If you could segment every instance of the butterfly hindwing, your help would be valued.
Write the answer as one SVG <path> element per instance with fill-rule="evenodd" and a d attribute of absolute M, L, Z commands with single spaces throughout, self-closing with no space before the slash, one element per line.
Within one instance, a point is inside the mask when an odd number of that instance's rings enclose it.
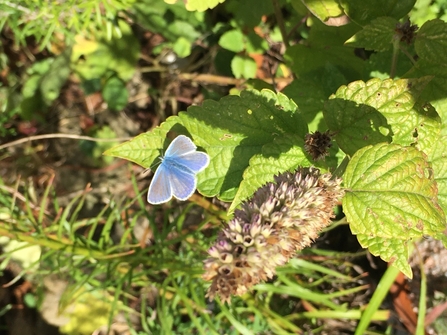
<path fill-rule="evenodd" d="M 171 183 L 172 191 L 173 196 L 182 201 L 186 200 L 195 192 L 196 186 L 197 181 L 196 180 L 195 174 L 188 171 L 183 170 L 173 166 L 170 170 L 169 178 Z"/>
<path fill-rule="evenodd" d="M 152 204 L 160 204 L 169 201 L 172 197 L 172 190 L 170 182 L 169 175 L 167 167 L 162 163 L 158 168 L 155 173 L 149 188 L 147 197 L 147 201 Z"/>

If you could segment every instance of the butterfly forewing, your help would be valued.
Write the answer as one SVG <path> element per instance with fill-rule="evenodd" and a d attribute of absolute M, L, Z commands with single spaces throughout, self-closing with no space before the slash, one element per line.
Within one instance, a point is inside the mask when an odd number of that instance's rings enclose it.
<path fill-rule="evenodd" d="M 209 158 L 207 154 L 202 152 L 193 152 L 184 155 L 172 158 L 173 157 L 165 158 L 167 164 L 175 165 L 178 168 L 197 173 L 203 170 L 208 166 L 209 162 Z"/>
<path fill-rule="evenodd" d="M 184 155 L 190 153 L 194 152 L 197 148 L 191 139 L 183 135 L 180 135 L 174 139 L 170 144 L 165 153 L 165 157 L 175 157 Z"/>

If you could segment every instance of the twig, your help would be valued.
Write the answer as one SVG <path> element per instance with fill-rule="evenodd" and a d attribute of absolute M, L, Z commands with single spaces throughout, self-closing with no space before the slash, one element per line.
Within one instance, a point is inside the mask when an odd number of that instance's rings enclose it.
<path fill-rule="evenodd" d="M 72 134 L 52 133 L 54 134 L 48 134 L 32 136 L 24 138 L 4 144 L 0 146 L 0 150 L 10 147 L 33 141 L 37 140 L 53 138 L 64 138 L 71 139 L 84 140 L 96 142 L 105 142 L 122 141 L 126 141 L 131 139 L 131 137 L 118 138 L 110 139 L 95 138 L 93 137 L 80 135 Z"/>
<path fill-rule="evenodd" d="M 240 79 L 228 77 L 219 76 L 210 74 L 204 74 L 184 73 L 180 73 L 177 78 L 180 80 L 190 80 L 196 82 L 201 82 L 220 85 L 242 85 L 247 80 L 243 79 Z M 290 83 L 294 78 L 275 78 L 275 83 Z M 273 84 L 272 78 L 264 78 L 262 80 L 269 84 Z"/>

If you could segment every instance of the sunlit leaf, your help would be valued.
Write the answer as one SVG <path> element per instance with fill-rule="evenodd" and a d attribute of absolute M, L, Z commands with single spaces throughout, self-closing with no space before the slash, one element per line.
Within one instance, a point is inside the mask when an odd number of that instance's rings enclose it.
<path fill-rule="evenodd" d="M 383 143 L 361 149 L 354 155 L 349 163 L 344 176 L 344 182 L 347 192 L 343 200 L 343 208 L 350 225 L 352 233 L 356 235 L 361 245 L 386 261 L 390 261 L 405 274 L 411 278 L 412 272 L 407 260 L 409 256 L 409 244 L 413 239 L 428 235 L 434 236 L 438 235 L 446 228 L 445 215 L 437 201 L 437 189 L 432 170 L 424 154 L 415 148 Z"/>

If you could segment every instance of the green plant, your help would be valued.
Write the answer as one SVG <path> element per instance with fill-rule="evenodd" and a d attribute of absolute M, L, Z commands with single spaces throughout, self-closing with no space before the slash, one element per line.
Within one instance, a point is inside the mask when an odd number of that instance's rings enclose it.
<path fill-rule="evenodd" d="M 360 4 L 354 1 L 327 1 L 350 17 L 351 22 L 339 27 L 326 26 L 314 17 L 308 19 L 310 27 L 308 37 L 301 42 L 288 47 L 285 56 L 292 71 L 300 78 L 290 85 L 299 91 L 296 103 L 284 94 L 265 90 L 242 91 L 239 96 L 228 96 L 218 101 L 206 101 L 200 106 L 191 106 L 188 111 L 169 118 L 156 129 L 107 151 L 106 154 L 130 160 L 147 168 L 151 166 L 166 145 L 166 138 L 169 132 L 191 136 L 196 144 L 208 153 L 211 159 L 210 167 L 199 175 L 198 189 L 203 195 L 231 202 L 230 213 L 264 184 L 272 181 L 275 175 L 304 166 L 315 165 L 324 170 L 337 170 L 337 175 L 343 178 L 346 195 L 343 199 L 343 209 L 351 228 L 361 245 L 395 266 L 411 278 L 412 273 L 407 261 L 411 241 L 426 235 L 439 239 L 447 246 L 447 239 L 444 234 L 446 201 L 445 169 L 446 159 L 443 151 L 447 144 L 444 127 L 446 90 L 442 84 L 445 79 L 444 69 L 446 51 L 443 40 L 447 31 L 447 23 L 438 19 L 425 22 L 420 28 L 400 22 L 412 9 L 415 1 L 405 1 L 398 4 L 385 2 L 380 6 L 372 2 Z M 335 146 L 331 159 L 315 162 L 305 148 L 307 133 L 318 130 L 328 130 L 333 136 Z M 388 66 L 388 79 L 372 78 L 371 63 L 356 56 L 352 47 L 374 50 L 377 56 L 384 55 Z M 312 8 L 312 12 L 319 18 L 329 17 L 324 8 Z M 323 83 L 318 92 L 319 102 L 313 106 L 308 99 L 317 95 L 312 89 Z M 408 57 L 404 67 L 398 67 L 400 57 Z M 233 41 L 241 33 L 232 31 Z M 228 33 L 221 38 L 221 45 L 226 39 Z M 330 92 L 335 92 L 327 99 Z M 308 105 L 302 103 L 307 99 Z"/>
<path fill-rule="evenodd" d="M 399 269 L 411 278 L 412 272 L 407 260 L 412 241 L 428 235 L 447 243 L 444 233 L 447 203 L 446 164 L 446 98 L 445 77 L 447 24 L 441 19 L 444 15 L 443 0 L 436 1 L 427 9 L 424 1 L 321 1 L 227 1 L 216 11 L 232 17 L 229 23 L 213 22 L 207 12 L 193 13 L 186 10 L 204 10 L 218 5 L 219 1 L 186 1 L 186 7 L 145 0 L 129 9 L 129 17 L 154 32 L 165 34 L 165 41 L 154 53 L 171 46 L 181 56 L 188 57 L 197 37 L 207 47 L 219 48 L 216 54 L 227 60 L 247 60 L 253 50 L 260 55 L 272 46 L 264 41 L 281 42 L 286 51 L 278 57 L 283 73 L 292 72 L 295 79 L 279 94 L 271 89 L 245 90 L 217 101 L 209 100 L 169 118 L 158 127 L 106 151 L 106 155 L 123 158 L 147 168 L 152 168 L 175 134 L 186 134 L 212 159 L 209 167 L 198 176 L 198 191 L 208 197 L 216 197 L 229 205 L 228 213 L 220 212 L 204 199 L 197 197 L 192 202 L 147 210 L 145 191 L 140 192 L 130 170 L 135 197 L 110 201 L 97 216 L 80 219 L 79 214 L 84 205 L 87 190 L 62 209 L 49 185 L 40 201 L 33 199 L 32 192 L 17 198 L 18 190 L 0 186 L 1 217 L 0 234 L 42 248 L 37 279 L 57 269 L 60 276 L 69 279 L 71 285 L 62 299 L 62 306 L 70 305 L 80 296 L 101 291 L 105 302 L 113 301 L 108 317 L 109 325 L 119 310 L 130 320 L 134 315 L 139 318 L 140 334 L 160 333 L 239 334 L 290 334 L 325 331 L 324 319 L 359 320 L 357 334 L 373 329 L 370 322 L 388 320 L 390 311 L 378 309 Z M 234 223 L 239 219 L 242 227 L 259 237 L 253 195 L 266 184 L 274 189 L 275 176 L 311 166 L 343 180 L 342 216 L 363 247 L 393 265 L 385 274 L 366 311 L 345 303 L 348 296 L 364 292 L 361 277 L 353 277 L 351 258 L 358 256 L 304 249 L 300 259 L 292 259 L 284 266 L 261 274 L 264 281 L 276 274 L 275 280 L 255 286 L 251 292 L 231 299 L 228 305 L 206 299 L 207 284 L 202 280 L 204 254 L 214 242 L 216 228 L 209 225 L 225 222 L 240 234 L 242 230 Z M 138 45 L 129 25 L 118 18 L 110 20 L 105 8 L 106 29 L 95 38 L 77 38 L 73 47 L 71 66 L 84 85 L 102 91 L 104 99 L 118 110 L 125 104 L 124 84 L 132 75 L 138 59 Z M 239 246 L 252 240 L 228 240 L 229 252 L 222 260 L 232 264 L 250 253 Z M 37 84 L 47 71 L 30 73 L 29 92 L 40 92 Z M 294 230 L 287 230 L 299 245 L 316 237 L 320 227 L 301 238 Z M 254 70 L 233 67 L 232 71 L 225 72 L 242 78 L 253 77 Z M 140 221 L 146 222 L 150 243 L 134 232 Z M 279 250 L 294 255 L 295 249 L 283 249 L 286 240 L 272 239 Z M 251 216 L 242 217 L 239 208 L 252 209 Z M 299 215 L 309 213 L 300 209 L 292 217 L 300 223 Z M 423 332 L 423 314 L 419 317 L 418 332 Z M 110 137 L 113 133 L 104 127 L 101 137 Z M 12 17 L 7 25 L 18 27 L 18 21 Z M 265 210 L 271 223 L 277 216 Z M 305 304 L 306 312 L 297 312 L 299 304 Z M 420 303 L 421 311 L 425 308 L 424 293 Z M 289 201 L 280 208 L 291 210 Z M 116 227 L 121 232 L 118 236 L 111 233 Z M 46 43 L 50 38 L 43 34 L 41 40 Z M 113 27 L 124 37 L 118 39 Z M 318 264 L 321 255 L 327 263 Z M 314 213 L 322 208 L 311 207 Z M 47 212 L 50 202 L 54 208 Z"/>

